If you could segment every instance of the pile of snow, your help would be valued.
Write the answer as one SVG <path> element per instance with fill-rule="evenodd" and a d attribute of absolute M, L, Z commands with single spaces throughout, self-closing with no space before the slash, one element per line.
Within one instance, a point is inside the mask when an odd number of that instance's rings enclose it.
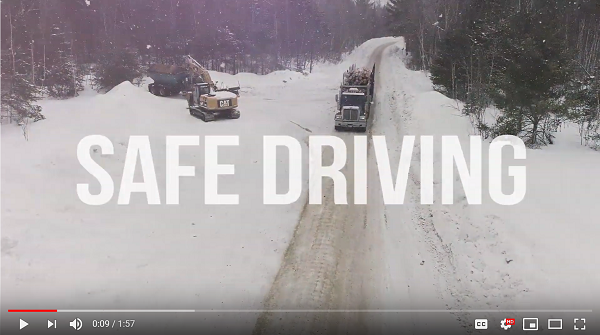
<path fill-rule="evenodd" d="M 208 71 L 217 86 L 232 87 L 240 85 L 243 96 L 257 92 L 260 94 L 271 94 L 275 97 L 279 92 L 288 90 L 288 86 L 301 85 L 304 87 L 311 85 L 318 88 L 318 90 L 329 89 L 338 85 L 342 78 L 342 74 L 352 65 L 356 64 L 359 67 L 373 66 L 371 57 L 376 49 L 386 44 L 403 41 L 402 37 L 383 37 L 370 40 L 364 43 L 351 52 L 343 56 L 341 63 L 333 64 L 328 62 L 322 63 L 314 63 L 313 72 L 307 75 L 296 71 L 287 70 L 275 71 L 265 75 L 260 75 L 249 73 L 239 73 L 235 75 L 212 71 Z"/>
<path fill-rule="evenodd" d="M 355 64 L 359 67 L 371 66 L 368 63 L 374 51 L 381 46 L 390 43 L 403 43 L 403 38 L 399 37 L 383 37 L 379 38 L 372 39 L 364 43 L 343 58 L 343 62 L 340 66 L 345 70 L 352 65 Z"/>
<path fill-rule="evenodd" d="M 285 89 L 286 83 L 290 83 L 302 80 L 307 80 L 307 76 L 303 75 L 302 73 L 288 70 L 277 71 L 264 75 L 259 75 L 251 73 L 239 73 L 235 75 L 213 71 L 209 71 L 212 79 L 219 88 L 224 87 L 234 87 L 241 86 L 241 92 L 253 94 L 253 92 L 257 91 L 261 93 L 265 93 L 269 90 L 282 88 Z"/>
<path fill-rule="evenodd" d="M 130 82 L 129 81 L 125 81 L 120 84 L 116 86 L 106 93 L 105 96 L 109 97 L 118 96 L 127 97 L 131 97 L 131 98 L 139 96 L 141 92 L 140 91 L 140 87 L 137 87 Z"/>

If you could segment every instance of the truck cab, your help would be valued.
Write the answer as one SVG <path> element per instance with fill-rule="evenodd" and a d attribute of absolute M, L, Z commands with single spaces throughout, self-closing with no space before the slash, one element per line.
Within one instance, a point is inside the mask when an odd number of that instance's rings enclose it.
<path fill-rule="evenodd" d="M 350 129 L 356 129 L 362 132 L 366 131 L 369 114 L 372 101 L 372 96 L 370 90 L 370 85 L 365 86 L 341 86 L 338 96 L 336 94 L 337 110 L 335 117 L 335 130 Z"/>

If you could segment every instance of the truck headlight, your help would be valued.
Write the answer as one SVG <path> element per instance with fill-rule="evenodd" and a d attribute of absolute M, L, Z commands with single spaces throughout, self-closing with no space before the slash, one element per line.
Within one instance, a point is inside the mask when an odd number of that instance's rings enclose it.
<path fill-rule="evenodd" d="M 336 120 L 341 120 L 342 118 L 341 114 L 336 114 L 335 117 Z"/>
<path fill-rule="evenodd" d="M 359 119 L 361 120 L 365 120 L 365 116 L 360 116 Z"/>

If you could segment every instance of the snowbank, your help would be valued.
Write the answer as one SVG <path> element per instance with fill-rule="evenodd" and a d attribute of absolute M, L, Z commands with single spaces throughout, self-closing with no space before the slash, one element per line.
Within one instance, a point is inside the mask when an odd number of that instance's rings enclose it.
<path fill-rule="evenodd" d="M 241 85 L 242 98 L 247 94 L 260 94 L 276 96 L 281 92 L 290 90 L 297 84 L 307 88 L 310 85 L 317 87 L 321 91 L 324 89 L 330 90 L 338 86 L 343 74 L 351 65 L 355 64 L 359 67 L 367 66 L 371 61 L 371 56 L 375 50 L 385 44 L 402 41 L 402 37 L 383 37 L 370 40 L 364 43 L 351 52 L 342 57 L 342 62 L 337 64 L 325 63 L 315 63 L 312 73 L 306 75 L 299 72 L 287 70 L 277 71 L 264 75 L 258 75 L 250 73 L 240 73 L 233 75 L 217 72 L 209 71 L 212 78 L 217 84 L 217 86 L 227 86 L 231 87 Z"/>
<path fill-rule="evenodd" d="M 286 84 L 298 81 L 306 81 L 308 78 L 301 73 L 287 70 L 283 71 L 277 71 L 264 75 L 259 75 L 251 73 L 240 73 L 233 75 L 219 72 L 209 71 L 212 79 L 219 88 L 232 87 L 240 86 L 241 90 L 242 96 L 249 94 L 268 94 L 269 91 L 274 90 L 277 92 L 282 90 L 286 90 Z"/>
<path fill-rule="evenodd" d="M 119 96 L 135 96 L 140 94 L 140 92 L 139 87 L 134 86 L 131 82 L 127 81 L 124 81 L 107 92 L 105 96 L 110 97 L 118 95 Z"/>
<path fill-rule="evenodd" d="M 439 297 L 458 309 L 588 309 L 597 307 L 600 294 L 600 262 L 597 256 L 598 248 L 600 207 L 596 204 L 600 196 L 600 177 L 597 172 L 600 165 L 600 155 L 579 145 L 575 127 L 564 129 L 557 137 L 557 144 L 540 150 L 528 150 L 526 163 L 508 160 L 506 164 L 527 166 L 527 195 L 523 202 L 514 206 L 501 206 L 494 203 L 488 195 L 487 153 L 489 142 L 483 143 L 484 195 L 482 205 L 468 205 L 455 171 L 455 205 L 441 205 L 441 149 L 440 135 L 458 135 L 466 155 L 470 152 L 469 136 L 472 132 L 472 125 L 460 112 L 456 102 L 434 91 L 425 73 L 410 71 L 402 64 L 403 44 L 399 44 L 388 49 L 381 68 L 380 89 L 377 93 L 382 112 L 375 116 L 374 134 L 386 134 L 389 144 L 398 147 L 398 153 L 391 155 L 392 171 L 396 171 L 402 135 L 435 135 L 434 156 L 436 205 L 428 206 L 413 206 L 408 215 L 402 210 L 387 207 L 387 221 L 420 226 L 428 232 L 421 237 L 437 250 L 438 259 L 424 262 L 438 268 L 428 272 L 424 270 L 418 278 L 423 278 L 423 286 L 446 287 L 439 290 Z M 391 265 L 396 261 L 400 251 L 407 252 L 398 243 L 404 231 L 403 227 L 391 228 L 389 245 Z M 419 137 L 410 172 L 414 179 L 410 200 L 419 201 Z M 512 192 L 512 178 L 503 171 L 503 192 Z M 404 270 L 397 268 L 400 277 Z M 499 316 L 491 314 L 492 321 Z M 418 242 L 414 247 L 419 250 Z"/>
<path fill-rule="evenodd" d="M 364 43 L 343 58 L 344 59 L 340 67 L 345 70 L 354 63 L 358 67 L 362 67 L 369 66 L 368 62 L 369 62 L 371 56 L 376 49 L 381 46 L 390 43 L 396 43 L 403 44 L 403 38 L 399 37 L 383 37 L 379 38 L 372 39 Z"/>

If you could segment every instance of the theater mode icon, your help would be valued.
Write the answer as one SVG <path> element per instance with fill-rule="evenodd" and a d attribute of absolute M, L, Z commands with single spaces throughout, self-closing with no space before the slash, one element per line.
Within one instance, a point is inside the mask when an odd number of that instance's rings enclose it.
<path fill-rule="evenodd" d="M 475 329 L 488 329 L 488 320 L 486 319 L 476 319 L 475 322 Z"/>
<path fill-rule="evenodd" d="M 562 319 L 548 319 L 548 327 L 546 327 L 550 330 L 562 330 Z"/>

